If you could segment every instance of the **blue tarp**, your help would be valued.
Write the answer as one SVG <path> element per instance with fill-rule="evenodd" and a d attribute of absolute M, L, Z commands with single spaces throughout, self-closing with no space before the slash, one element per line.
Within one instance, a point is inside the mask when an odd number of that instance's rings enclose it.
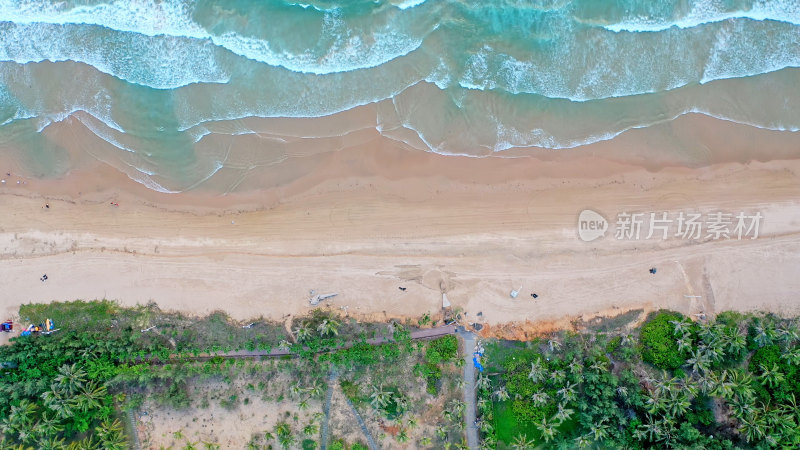
<path fill-rule="evenodd" d="M 477 357 L 474 357 L 473 360 L 474 366 L 481 372 L 483 372 L 483 367 L 480 362 L 479 362 Z"/>

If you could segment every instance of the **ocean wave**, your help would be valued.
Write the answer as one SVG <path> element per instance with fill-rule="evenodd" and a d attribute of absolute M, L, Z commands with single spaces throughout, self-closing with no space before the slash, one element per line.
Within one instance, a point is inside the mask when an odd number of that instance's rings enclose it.
<path fill-rule="evenodd" d="M 187 45 L 186 38 L 167 38 L 152 40 L 128 33 L 103 33 L 89 26 L 40 24 L 16 24 L 8 22 L 0 22 L 0 33 L 5 38 L 0 50 L 0 60 L 22 64 L 46 61 L 56 62 L 71 61 L 88 64 L 103 72 L 129 82 L 158 89 L 173 89 L 195 83 L 228 83 L 229 75 L 216 65 L 213 45 Z"/>
<path fill-rule="evenodd" d="M 191 3 L 176 0 L 157 2 L 151 0 L 119 1 L 88 6 L 65 7 L 65 3 L 47 4 L 37 1 L 0 0 L 0 21 L 31 26 L 38 24 L 65 25 L 93 25 L 117 32 L 138 34 L 154 38 L 149 42 L 158 42 L 169 36 L 187 44 L 183 53 L 191 52 L 195 46 L 202 48 L 204 43 L 210 42 L 234 54 L 255 61 L 301 73 L 326 74 L 375 67 L 407 54 L 419 48 L 426 34 L 432 32 L 436 27 L 429 28 L 416 35 L 406 34 L 388 24 L 356 33 L 341 20 L 339 8 L 315 9 L 322 14 L 314 20 L 323 26 L 323 32 L 314 48 L 299 52 L 278 48 L 268 39 L 251 36 L 232 31 L 215 34 L 210 32 L 192 18 L 193 10 Z M 43 57 L 42 59 L 57 60 L 65 59 Z M 191 40 L 201 41 L 194 44 Z"/>
<path fill-rule="evenodd" d="M 614 24 L 604 25 L 605 29 L 615 32 L 655 32 L 664 31 L 673 28 L 686 29 L 729 20 L 746 19 L 757 21 L 773 21 L 784 22 L 800 26 L 800 3 L 794 0 L 772 1 L 759 1 L 752 4 L 750 9 L 743 9 L 728 11 L 719 8 L 720 3 L 709 0 L 704 0 L 692 3 L 692 8 L 687 14 L 672 18 L 662 18 L 644 17 L 628 18 Z"/>

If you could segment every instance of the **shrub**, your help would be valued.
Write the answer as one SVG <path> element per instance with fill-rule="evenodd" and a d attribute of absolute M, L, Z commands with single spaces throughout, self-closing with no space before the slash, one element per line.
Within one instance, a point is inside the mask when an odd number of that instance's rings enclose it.
<path fill-rule="evenodd" d="M 457 356 L 458 348 L 458 342 L 455 336 L 449 335 L 431 341 L 426 352 L 426 360 L 432 364 L 437 364 L 444 361 L 448 361 L 453 359 Z"/>
<path fill-rule="evenodd" d="M 751 358 L 748 366 L 748 370 L 753 373 L 762 373 L 761 365 L 772 368 L 773 364 L 777 364 L 781 362 L 781 356 L 780 347 L 777 345 L 770 345 L 757 349 Z"/>
<path fill-rule="evenodd" d="M 677 341 L 674 335 L 674 326 L 669 322 L 674 321 L 684 320 L 684 316 L 678 313 L 669 311 L 661 311 L 652 317 L 642 326 L 639 339 L 641 348 L 641 352 L 643 360 L 659 368 L 672 370 L 681 366 L 685 361 L 685 355 L 678 348 Z"/>
<path fill-rule="evenodd" d="M 346 397 L 351 401 L 355 403 L 359 401 L 359 388 L 356 384 L 351 381 L 347 380 L 343 380 L 339 383 Z"/>

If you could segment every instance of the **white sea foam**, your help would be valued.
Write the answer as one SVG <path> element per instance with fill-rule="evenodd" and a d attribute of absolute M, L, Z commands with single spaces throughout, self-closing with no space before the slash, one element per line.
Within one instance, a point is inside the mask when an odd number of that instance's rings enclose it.
<path fill-rule="evenodd" d="M 273 47 L 268 40 L 231 32 L 216 34 L 210 33 L 191 18 L 192 10 L 191 3 L 174 0 L 157 2 L 151 0 L 119 1 L 90 6 L 77 6 L 67 9 L 63 3 L 47 4 L 37 1 L 0 0 L 0 21 L 31 26 L 38 24 L 65 25 L 96 25 L 113 31 L 138 34 L 154 38 L 146 41 L 151 45 L 159 46 L 158 42 L 171 37 L 173 42 L 181 42 L 186 49 L 170 48 L 171 52 L 186 58 L 199 51 L 193 62 L 202 66 L 200 55 L 213 62 L 214 54 L 204 54 L 203 42 L 210 42 L 237 55 L 259 62 L 301 73 L 326 74 L 375 67 L 414 51 L 421 45 L 424 36 L 410 36 L 388 26 L 369 33 L 369 42 L 354 34 L 338 16 L 338 9 L 322 10 L 327 35 L 321 37 L 331 41 L 326 54 L 320 55 L 309 50 L 297 54 Z M 47 50 L 51 44 L 50 40 L 39 39 L 33 44 L 39 51 L 38 59 L 55 61 L 71 59 L 62 52 L 58 55 L 48 55 Z M 193 82 L 227 82 L 223 80 L 208 79 L 199 73 L 194 81 L 185 80 L 184 85 Z M 107 73 L 113 73 L 103 69 L 113 64 L 108 61 L 98 61 L 96 57 L 91 63 Z M 178 87 L 162 81 L 155 80 L 157 88 Z M 34 57 L 20 56 L 9 60 L 34 61 Z M 165 70 L 174 66 L 166 61 L 160 65 Z M 27 28 L 30 36 L 36 37 L 31 28 Z M 170 53 L 155 56 L 168 57 Z"/>
<path fill-rule="evenodd" d="M 617 23 L 604 26 L 605 29 L 616 32 L 655 32 L 664 31 L 674 27 L 684 29 L 735 19 L 748 19 L 758 21 L 777 21 L 800 25 L 800 3 L 795 0 L 771 1 L 756 1 L 749 10 L 724 11 L 719 9 L 719 3 L 712 0 L 704 0 L 693 3 L 691 11 L 682 17 L 667 20 L 663 19 L 642 17 L 630 19 Z"/>
<path fill-rule="evenodd" d="M 399 3 L 394 3 L 393 5 L 399 9 L 404 10 L 418 6 L 423 4 L 427 1 L 425 0 L 403 0 Z"/>
<path fill-rule="evenodd" d="M 105 73 L 129 82 L 159 89 L 172 89 L 194 83 L 228 83 L 229 75 L 216 66 L 213 45 L 187 45 L 186 38 L 164 38 L 154 40 L 128 33 L 105 34 L 88 32 L 79 25 L 27 24 L 16 24 L 8 22 L 0 22 L 0 32 L 4 37 L 4 42 L 0 49 L 0 60 L 21 64 L 46 61 L 56 62 L 73 61 L 88 64 Z M 76 41 L 80 41 L 81 45 L 76 45 Z"/>

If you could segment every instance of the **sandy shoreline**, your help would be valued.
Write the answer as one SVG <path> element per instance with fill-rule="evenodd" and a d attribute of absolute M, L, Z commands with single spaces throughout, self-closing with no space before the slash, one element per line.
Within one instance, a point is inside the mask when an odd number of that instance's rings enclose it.
<path fill-rule="evenodd" d="M 308 290 L 340 293 L 329 305 L 359 317 L 415 316 L 440 310 L 442 285 L 452 303 L 467 312 L 467 319 L 495 325 L 510 322 L 563 323 L 573 317 L 664 307 L 690 314 L 735 309 L 799 314 L 800 268 L 800 160 L 741 162 L 738 155 L 694 168 L 676 166 L 653 169 L 632 158 L 626 163 L 616 155 L 588 149 L 518 159 L 449 157 L 399 149 L 391 143 L 371 143 L 289 163 L 282 169 L 294 174 L 289 182 L 219 196 L 202 192 L 173 195 L 153 193 L 107 166 L 92 165 L 75 170 L 61 180 L 22 179 L 13 174 L 0 189 L 0 284 L 0 315 L 14 315 L 19 303 L 107 297 L 128 305 L 155 300 L 161 307 L 201 314 L 221 308 L 239 320 L 259 316 L 276 318 L 308 312 Z M 694 242 L 677 238 L 624 241 L 614 240 L 613 229 L 602 239 L 587 244 L 577 238 L 576 223 L 579 212 L 587 207 L 603 214 L 613 224 L 619 212 L 761 211 L 764 216 L 759 239 Z M 775 133 L 775 155 L 791 154 L 800 140 L 796 133 Z M 717 154 L 733 140 L 719 134 L 697 140 Z M 510 299 L 509 291 L 522 286 L 520 298 Z M 659 267 L 656 276 L 647 272 L 651 266 Z"/>

